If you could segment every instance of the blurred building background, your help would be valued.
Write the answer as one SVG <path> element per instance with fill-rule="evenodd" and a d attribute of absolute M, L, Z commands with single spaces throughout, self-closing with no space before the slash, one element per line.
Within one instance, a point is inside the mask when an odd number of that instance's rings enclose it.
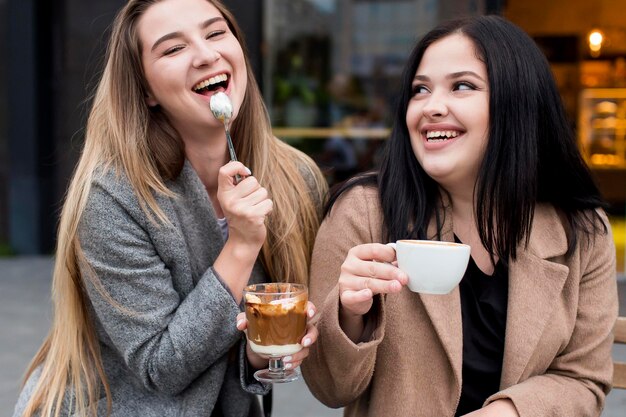
<path fill-rule="evenodd" d="M 311 154 L 322 168 L 331 184 L 373 167 L 390 128 L 390 114 L 402 67 L 416 39 L 441 21 L 458 16 L 494 13 L 502 14 L 526 30 L 534 38 L 549 59 L 582 150 L 610 204 L 620 270 L 624 274 L 626 227 L 626 24 L 626 1 L 620 0 L 430 0 L 226 0 L 246 33 L 254 69 L 268 106 L 277 136 Z M 0 146 L 0 253 L 36 254 L 54 251 L 55 230 L 62 199 L 80 149 L 91 90 L 97 81 L 108 28 L 116 11 L 125 3 L 121 0 L 0 0 Z"/>

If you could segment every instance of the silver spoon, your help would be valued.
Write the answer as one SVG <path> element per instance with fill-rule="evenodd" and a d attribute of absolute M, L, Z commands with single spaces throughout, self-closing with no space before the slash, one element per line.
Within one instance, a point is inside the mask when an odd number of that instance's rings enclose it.
<path fill-rule="evenodd" d="M 231 161 L 238 161 L 236 156 L 229 129 L 229 123 L 232 116 L 233 110 L 232 104 L 228 96 L 224 92 L 220 91 L 211 96 L 210 103 L 210 108 L 214 117 L 221 121 L 224 124 L 230 158 Z M 238 183 L 241 179 L 240 175 L 236 175 L 236 183 Z"/>

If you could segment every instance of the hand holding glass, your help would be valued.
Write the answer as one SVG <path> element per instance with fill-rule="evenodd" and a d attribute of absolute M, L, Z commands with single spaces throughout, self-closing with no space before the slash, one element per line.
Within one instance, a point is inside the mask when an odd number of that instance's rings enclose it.
<path fill-rule="evenodd" d="M 284 356 L 291 355 L 300 351 L 303 347 L 300 343 L 306 332 L 308 292 L 307 287 L 302 284 L 281 283 L 251 284 L 244 289 L 245 309 L 246 318 L 248 322 L 247 335 L 250 346 L 255 353 L 269 357 L 269 368 L 257 371 L 254 376 L 258 381 L 272 383 L 289 382 L 300 378 L 298 369 L 289 370 L 285 369 L 282 360 Z"/>

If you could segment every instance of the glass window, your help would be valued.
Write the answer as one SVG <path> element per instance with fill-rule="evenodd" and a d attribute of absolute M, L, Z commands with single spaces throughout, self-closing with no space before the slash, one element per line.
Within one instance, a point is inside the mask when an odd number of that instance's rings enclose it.
<path fill-rule="evenodd" d="M 416 40 L 440 21 L 455 14 L 470 14 L 483 12 L 482 1 L 392 0 L 269 0 L 264 3 L 264 42 L 267 47 L 263 78 L 264 92 L 276 135 L 309 153 L 322 168 L 331 184 L 374 166 L 379 149 L 388 134 L 390 123 L 390 112 L 399 83 L 403 66 Z"/>

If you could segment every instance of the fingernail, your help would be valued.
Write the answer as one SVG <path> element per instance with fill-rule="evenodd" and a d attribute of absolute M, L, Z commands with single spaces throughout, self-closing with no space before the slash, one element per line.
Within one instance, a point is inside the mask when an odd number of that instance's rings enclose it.
<path fill-rule="evenodd" d="M 286 363 L 291 361 L 292 360 L 292 356 L 286 356 L 282 358 L 282 361 Z"/>
<path fill-rule="evenodd" d="M 311 310 L 308 310 L 308 315 L 311 319 L 315 314 L 315 311 L 313 309 L 309 309 Z"/>
<path fill-rule="evenodd" d="M 288 370 L 292 368 L 293 365 L 290 363 L 288 363 L 284 365 L 284 368 Z"/>
<path fill-rule="evenodd" d="M 303 346 L 306 347 L 310 346 L 311 344 L 312 343 L 310 338 L 305 338 L 303 342 Z"/>
<path fill-rule="evenodd" d="M 252 175 L 252 174 L 251 170 L 247 167 L 245 167 L 245 169 L 248 175 Z"/>
<path fill-rule="evenodd" d="M 245 319 L 240 319 L 239 321 L 238 319 L 236 326 L 239 327 L 243 324 L 244 320 Z"/>

